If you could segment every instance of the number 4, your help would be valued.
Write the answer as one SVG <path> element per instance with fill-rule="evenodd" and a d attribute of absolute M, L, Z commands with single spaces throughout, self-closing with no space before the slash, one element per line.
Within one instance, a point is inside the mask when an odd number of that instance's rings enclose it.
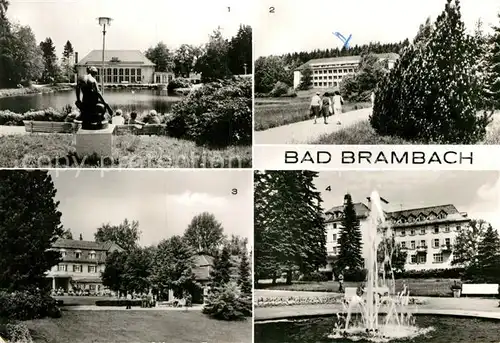
<path fill-rule="evenodd" d="M 329 186 L 324 190 L 328 191 L 331 191 L 331 186 Z"/>

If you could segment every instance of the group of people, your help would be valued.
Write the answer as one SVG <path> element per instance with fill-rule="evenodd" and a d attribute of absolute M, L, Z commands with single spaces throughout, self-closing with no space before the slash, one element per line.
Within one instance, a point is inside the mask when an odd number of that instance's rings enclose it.
<path fill-rule="evenodd" d="M 314 118 L 314 123 L 316 125 L 318 117 L 322 116 L 324 120 L 324 124 L 328 124 L 327 119 L 331 114 L 338 115 L 342 113 L 342 106 L 344 101 L 339 91 L 335 91 L 331 99 L 329 93 L 324 93 L 322 97 L 320 96 L 320 92 L 316 92 L 316 93 L 312 98 L 310 106 L 310 113 Z M 337 124 L 339 125 L 342 123 L 338 119 Z"/>
<path fill-rule="evenodd" d="M 138 120 L 138 116 L 137 112 L 133 111 L 129 115 L 123 113 L 121 109 L 117 109 L 112 117 L 105 117 L 109 120 L 110 118 L 111 123 L 117 125 L 133 124 L 136 125 L 161 124 L 161 120 L 158 114 L 155 110 L 151 110 L 145 120 L 143 121 Z"/>
<path fill-rule="evenodd" d="M 126 298 L 127 300 L 126 305 L 126 309 L 131 309 L 131 302 L 129 301 L 139 299 L 141 300 L 141 307 L 144 308 L 150 308 L 155 307 L 156 303 L 155 297 L 151 292 L 147 294 L 143 293 L 138 294 L 134 293 L 127 293 Z"/>

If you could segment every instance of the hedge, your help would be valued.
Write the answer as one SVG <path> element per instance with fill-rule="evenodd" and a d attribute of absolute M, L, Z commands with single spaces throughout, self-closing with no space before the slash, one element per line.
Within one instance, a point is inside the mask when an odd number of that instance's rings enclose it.
<path fill-rule="evenodd" d="M 124 307 L 128 305 L 133 306 L 141 306 L 142 304 L 142 300 L 131 300 L 121 299 L 117 299 L 115 300 L 99 300 L 95 302 L 96 307 L 97 306 L 109 306 Z"/>
<path fill-rule="evenodd" d="M 27 320 L 47 317 L 58 318 L 61 316 L 61 312 L 57 305 L 56 300 L 49 295 L 44 293 L 35 291 L 31 292 L 26 291 L 10 292 L 3 290 L 0 293 L 0 317 L 4 318 L 20 320 Z"/>
<path fill-rule="evenodd" d="M 419 270 L 412 270 L 406 271 L 399 273 L 395 273 L 395 278 L 399 279 L 404 278 L 413 278 L 417 279 L 436 278 L 451 279 L 455 278 L 457 279 L 461 278 L 466 268 L 452 268 L 450 269 L 441 269 Z"/>
<path fill-rule="evenodd" d="M 59 112 L 52 108 L 49 108 L 45 110 L 33 111 L 29 111 L 23 114 L 16 113 L 9 110 L 0 111 L 0 125 L 18 126 L 22 126 L 24 125 L 23 121 L 40 121 L 61 122 L 65 122 L 67 115 Z"/>

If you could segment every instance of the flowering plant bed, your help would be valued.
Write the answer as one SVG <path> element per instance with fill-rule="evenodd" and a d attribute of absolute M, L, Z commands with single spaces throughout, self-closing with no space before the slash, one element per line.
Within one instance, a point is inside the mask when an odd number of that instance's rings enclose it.
<path fill-rule="evenodd" d="M 255 307 L 267 307 L 284 306 L 305 305 L 328 304 L 341 304 L 343 297 L 337 296 L 318 296 L 314 297 L 260 297 L 256 299 L 255 303 Z"/>

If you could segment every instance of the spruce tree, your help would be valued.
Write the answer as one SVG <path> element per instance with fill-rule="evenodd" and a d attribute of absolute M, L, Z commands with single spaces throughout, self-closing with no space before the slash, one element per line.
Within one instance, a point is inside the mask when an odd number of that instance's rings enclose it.
<path fill-rule="evenodd" d="M 213 267 L 210 272 L 211 287 L 214 289 L 220 288 L 228 284 L 231 278 L 231 268 L 232 266 L 230 258 L 230 251 L 227 245 L 222 248 L 222 251 L 215 256 L 213 263 Z"/>
<path fill-rule="evenodd" d="M 473 37 L 467 34 L 461 17 L 459 0 L 447 0 L 445 10 L 437 19 L 428 37 L 419 43 L 420 37 L 409 47 L 405 49 L 401 58 L 386 80 L 381 84 L 377 93 L 371 124 L 379 134 L 398 136 L 408 140 L 426 143 L 455 144 L 473 144 L 483 139 L 490 119 L 490 114 L 486 112 L 479 116 L 475 113 L 482 107 L 483 94 L 477 50 Z M 381 101 L 387 102 L 381 105 Z"/>
<path fill-rule="evenodd" d="M 489 73 L 486 82 L 486 86 L 487 97 L 490 101 L 491 107 L 498 109 L 500 108 L 500 25 L 493 27 L 494 32 L 490 39 L 490 43 L 487 57 L 488 69 Z M 498 14 L 498 18 L 500 19 L 500 14 Z"/>
<path fill-rule="evenodd" d="M 339 240 L 340 246 L 337 264 L 337 268 L 341 271 L 347 269 L 351 272 L 362 270 L 364 266 L 362 254 L 362 237 L 360 227 L 360 222 L 355 210 L 350 193 L 344 196 L 344 207 L 342 221 L 341 220 L 342 227 L 340 231 L 340 236 Z"/>
<path fill-rule="evenodd" d="M 45 171 L 1 170 L 0 175 L 0 288 L 12 291 L 40 288 L 44 289 L 46 285 L 45 273 L 60 261 L 60 253 L 50 250 L 53 244 L 64 232 L 60 223 L 61 214 L 58 210 L 59 202 L 55 201 L 56 190 L 50 175 Z"/>
<path fill-rule="evenodd" d="M 239 275 L 237 283 L 240 288 L 241 292 L 244 294 L 252 294 L 251 271 L 247 250 L 243 251 L 241 255 L 241 259 L 239 267 Z"/>
<path fill-rule="evenodd" d="M 476 264 L 474 269 L 475 269 L 476 276 L 482 278 L 484 282 L 488 282 L 497 283 L 500 279 L 500 239 L 497 231 L 490 225 L 488 226 L 482 240 L 479 244 Z"/>

